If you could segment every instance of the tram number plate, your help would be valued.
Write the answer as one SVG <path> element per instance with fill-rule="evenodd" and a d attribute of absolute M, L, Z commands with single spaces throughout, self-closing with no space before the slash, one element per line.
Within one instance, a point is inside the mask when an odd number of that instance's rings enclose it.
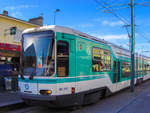
<path fill-rule="evenodd" d="M 25 88 L 24 92 L 27 93 L 32 93 L 32 91 L 29 91 L 30 87 L 29 88 L 29 84 L 24 84 L 24 90 Z"/>
<path fill-rule="evenodd" d="M 26 93 L 32 93 L 32 91 L 23 91 Z"/>

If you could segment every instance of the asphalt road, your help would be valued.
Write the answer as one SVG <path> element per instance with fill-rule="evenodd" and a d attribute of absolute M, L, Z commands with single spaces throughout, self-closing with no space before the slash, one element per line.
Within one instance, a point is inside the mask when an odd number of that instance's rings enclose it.
<path fill-rule="evenodd" d="M 146 106 L 148 107 L 144 109 L 142 107 L 143 106 L 150 105 L 150 103 L 148 100 L 149 104 L 146 103 L 140 103 L 141 99 L 146 99 L 143 93 L 149 94 L 149 98 L 146 98 L 150 100 L 150 80 L 135 87 L 135 91 L 132 93 L 131 93 L 129 88 L 112 95 L 112 96 L 107 97 L 98 102 L 98 103 L 91 105 L 86 106 L 78 110 L 71 112 L 72 113 L 150 113 L 150 110 L 147 109 L 150 107 Z M 140 112 L 138 108 L 136 109 L 138 110 L 134 109 L 137 107 L 138 107 L 142 108 L 140 110 Z M 136 101 L 135 101 L 136 99 L 138 100 Z M 136 103 L 137 102 L 137 104 L 133 104 Z M 136 98 L 140 98 L 138 99 Z M 143 102 L 143 100 L 141 101 Z M 130 112 L 131 111 L 133 112 Z"/>

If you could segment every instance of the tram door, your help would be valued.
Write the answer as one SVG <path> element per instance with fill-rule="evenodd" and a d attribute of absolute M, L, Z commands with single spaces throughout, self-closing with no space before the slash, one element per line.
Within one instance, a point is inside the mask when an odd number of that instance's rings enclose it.
<path fill-rule="evenodd" d="M 57 76 L 58 76 L 61 83 L 57 84 L 57 93 L 62 95 L 67 94 L 73 93 L 75 92 L 76 80 L 75 75 L 76 77 L 76 68 L 75 51 L 75 41 L 74 36 L 67 34 L 62 34 L 62 37 L 60 38 L 61 37 L 57 37 L 61 39 L 58 40 L 57 41 L 57 55 L 56 53 L 57 57 Z M 69 79 L 69 78 L 73 78 L 73 79 Z M 70 81 L 72 80 L 72 82 Z"/>
<path fill-rule="evenodd" d="M 113 68 L 114 66 L 113 79 L 114 84 L 115 83 L 120 82 L 120 61 L 114 61 Z"/>

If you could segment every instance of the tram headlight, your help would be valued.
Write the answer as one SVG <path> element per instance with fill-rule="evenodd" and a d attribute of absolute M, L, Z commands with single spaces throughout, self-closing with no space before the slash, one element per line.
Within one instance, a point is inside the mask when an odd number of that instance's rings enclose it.
<path fill-rule="evenodd" d="M 43 95 L 49 95 L 53 92 L 50 90 L 40 90 L 40 94 Z"/>

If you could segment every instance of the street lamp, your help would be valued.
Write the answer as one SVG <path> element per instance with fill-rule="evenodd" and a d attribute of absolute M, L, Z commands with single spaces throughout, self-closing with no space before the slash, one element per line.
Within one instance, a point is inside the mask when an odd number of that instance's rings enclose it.
<path fill-rule="evenodd" d="M 61 9 L 56 9 L 54 12 L 54 26 L 56 22 L 56 13 L 61 11 L 59 10 Z"/>

